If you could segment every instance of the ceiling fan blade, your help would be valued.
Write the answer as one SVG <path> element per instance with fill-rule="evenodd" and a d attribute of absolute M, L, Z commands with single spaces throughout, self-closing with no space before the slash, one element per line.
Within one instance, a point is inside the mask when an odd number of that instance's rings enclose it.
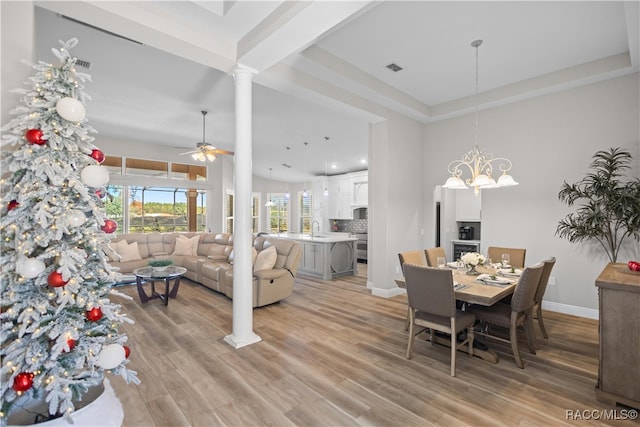
<path fill-rule="evenodd" d="M 179 155 L 184 155 L 196 153 L 200 150 L 193 150 L 191 151 L 190 151 L 178 154 Z"/>
<path fill-rule="evenodd" d="M 220 149 L 212 149 L 206 151 L 210 152 L 214 154 L 227 155 L 234 155 L 234 152 Z"/>

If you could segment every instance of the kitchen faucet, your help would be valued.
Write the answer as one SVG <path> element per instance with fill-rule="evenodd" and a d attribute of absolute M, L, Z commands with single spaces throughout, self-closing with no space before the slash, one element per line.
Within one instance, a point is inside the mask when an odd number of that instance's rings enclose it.
<path fill-rule="evenodd" d="M 311 232 L 311 238 L 315 237 L 314 236 L 314 224 L 317 224 L 318 226 L 318 233 L 320 230 L 320 226 L 318 221 L 317 220 L 313 220 L 315 221 L 312 221 Z"/>

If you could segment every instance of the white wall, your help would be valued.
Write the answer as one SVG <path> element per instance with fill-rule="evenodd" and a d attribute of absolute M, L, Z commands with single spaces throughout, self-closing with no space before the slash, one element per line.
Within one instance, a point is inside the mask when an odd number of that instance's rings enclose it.
<path fill-rule="evenodd" d="M 405 117 L 391 114 L 387 120 L 371 126 L 371 138 L 369 146 L 369 247 L 368 284 L 374 295 L 391 296 L 403 292 L 396 287 L 394 279 L 400 277 L 398 252 L 423 248 L 424 211 L 425 195 L 422 179 L 423 173 L 423 125 Z"/>
<path fill-rule="evenodd" d="M 637 73 L 615 79 L 499 107 L 480 112 L 480 147 L 493 154 L 510 158 L 513 163 L 512 175 L 521 185 L 503 189 L 485 190 L 482 194 L 482 239 L 484 248 L 491 245 L 527 248 L 526 263 L 532 264 L 553 255 L 558 259 L 552 275 L 556 278 L 557 285 L 548 287 L 545 297 L 547 307 L 561 311 L 593 316 L 597 307 L 597 294 L 594 281 L 608 261 L 605 254 L 591 245 L 574 245 L 555 236 L 557 222 L 570 212 L 569 208 L 558 201 L 557 195 L 564 180 L 572 183 L 584 177 L 595 151 L 619 146 L 630 150 L 634 158 L 634 173 L 637 177 L 640 170 L 639 77 Z M 473 147 L 474 119 L 471 115 L 425 125 L 425 167 L 426 223 L 433 221 L 431 210 L 433 187 L 447 179 L 446 165 Z M 619 262 L 640 258 L 638 245 L 629 243 L 626 251 L 620 253 Z M 433 242 L 433 236 L 427 235 L 426 242 Z"/>
<path fill-rule="evenodd" d="M 0 127 L 4 125 L 14 117 L 8 113 L 21 104 L 19 101 L 20 96 L 10 91 L 19 88 L 29 88 L 30 86 L 23 84 L 36 72 L 30 66 L 35 60 L 35 51 L 34 9 L 32 1 L 0 1 L 0 38 L 1 44 L 0 48 L 1 98 L 1 118 Z"/>

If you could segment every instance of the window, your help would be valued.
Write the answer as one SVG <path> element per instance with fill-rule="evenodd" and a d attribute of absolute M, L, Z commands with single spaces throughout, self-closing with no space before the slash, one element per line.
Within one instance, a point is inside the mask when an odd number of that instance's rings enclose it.
<path fill-rule="evenodd" d="M 125 176 L 140 176 L 166 179 L 157 182 L 167 182 L 168 186 L 106 185 L 107 195 L 105 205 L 107 216 L 118 223 L 117 233 L 135 232 L 170 231 L 206 231 L 206 191 L 201 189 L 186 188 L 190 184 L 185 184 L 181 187 L 174 187 L 175 183 L 169 182 L 169 171 L 171 171 L 170 178 L 185 181 L 206 181 L 206 167 L 202 166 L 168 162 L 107 156 L 103 163 L 111 175 L 126 175 L 118 180 L 134 181 L 135 177 L 130 180 Z"/>
<path fill-rule="evenodd" d="M 231 234 L 233 233 L 234 211 L 233 213 L 234 205 L 234 197 L 233 193 L 228 190 L 227 189 L 227 193 L 225 197 L 225 232 Z"/>
<path fill-rule="evenodd" d="M 233 206 L 235 198 L 233 192 L 228 189 L 225 199 L 225 225 L 226 229 L 225 232 L 232 234 L 234 226 L 234 206 Z M 259 210 L 260 202 L 258 193 L 253 193 L 252 197 L 251 216 L 252 214 L 251 232 L 256 233 L 259 229 Z"/>
<path fill-rule="evenodd" d="M 312 193 L 308 190 L 306 196 L 305 193 L 299 193 L 299 206 L 300 228 L 300 233 L 311 233 L 312 221 Z"/>
<path fill-rule="evenodd" d="M 108 185 L 105 187 L 106 193 L 104 200 L 105 211 L 107 218 L 117 222 L 118 227 L 115 234 L 120 234 L 125 233 L 124 212 L 125 212 L 124 199 L 124 186 L 112 185 Z"/>
<path fill-rule="evenodd" d="M 198 206 L 198 192 L 194 190 L 188 190 L 176 188 L 147 187 L 129 186 L 129 232 L 160 232 L 189 231 L 189 216 L 195 217 L 196 228 L 198 232 L 204 230 L 204 219 L 205 207 L 202 205 Z M 190 212 L 188 200 L 188 194 L 196 199 L 196 212 Z"/>
<path fill-rule="evenodd" d="M 168 163 L 159 161 L 146 160 L 127 158 L 126 161 L 126 169 L 125 171 L 126 175 L 131 175 L 153 177 L 168 178 Z"/>
<path fill-rule="evenodd" d="M 274 206 L 269 207 L 267 214 L 269 219 L 268 230 L 271 233 L 275 233 L 288 232 L 289 202 L 289 200 L 284 193 L 271 193 L 271 197 L 270 199 L 274 204 Z"/>

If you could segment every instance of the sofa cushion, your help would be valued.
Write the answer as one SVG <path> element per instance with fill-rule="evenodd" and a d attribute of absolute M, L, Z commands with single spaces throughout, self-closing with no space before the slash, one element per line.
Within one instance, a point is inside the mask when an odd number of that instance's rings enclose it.
<path fill-rule="evenodd" d="M 215 243 L 210 245 L 210 249 L 207 255 L 210 259 L 218 261 L 226 261 L 231 259 L 231 254 L 233 253 L 232 246 Z"/>
<path fill-rule="evenodd" d="M 275 246 L 272 246 L 266 249 L 265 249 L 258 254 L 254 264 L 253 272 L 267 269 L 273 269 L 276 263 L 278 256 Z"/>
<path fill-rule="evenodd" d="M 251 254 L 252 252 L 252 265 L 254 265 L 258 255 L 258 253 L 255 247 L 250 248 L 252 249 Z M 234 252 L 232 248 L 228 258 L 229 263 L 233 264 L 234 258 Z"/>
<path fill-rule="evenodd" d="M 199 236 L 195 236 L 190 238 L 187 238 L 183 236 L 179 236 L 176 238 L 175 249 L 172 255 L 192 256 L 197 255 L 197 251 Z"/>
<path fill-rule="evenodd" d="M 140 260 L 142 259 L 138 246 L 137 240 L 130 244 L 128 244 L 126 240 L 121 240 L 112 245 L 112 246 L 117 254 L 120 256 L 120 262 L 124 262 Z"/>

